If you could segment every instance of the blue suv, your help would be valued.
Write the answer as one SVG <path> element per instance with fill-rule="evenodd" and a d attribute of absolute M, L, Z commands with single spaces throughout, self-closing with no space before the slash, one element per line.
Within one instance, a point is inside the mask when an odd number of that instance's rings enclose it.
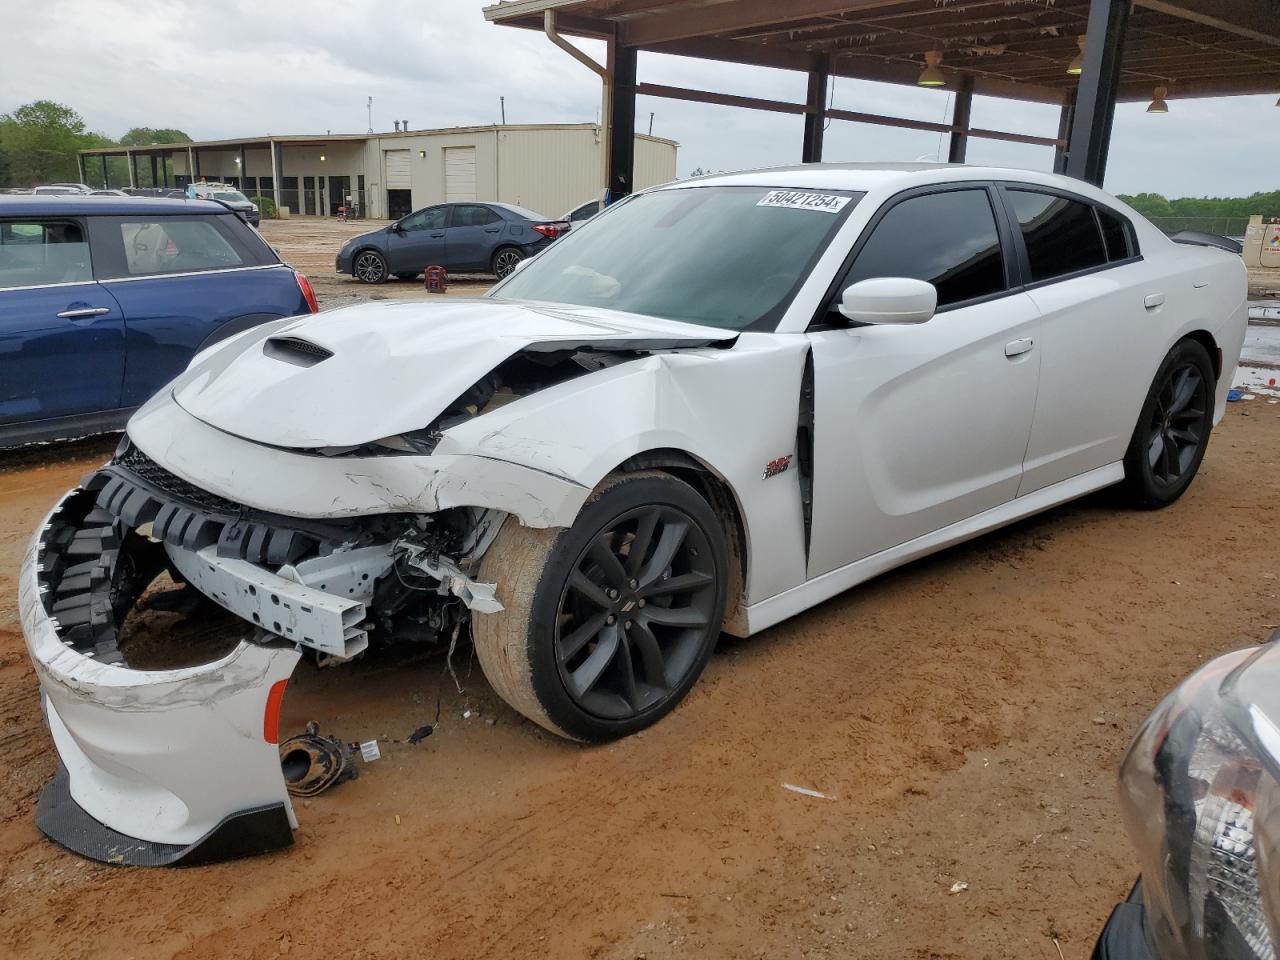
<path fill-rule="evenodd" d="M 318 310 L 308 279 L 283 263 L 261 236 L 227 207 L 211 201 L 125 198 L 12 196 L 0 198 L 0 447 L 122 428 L 131 413 L 186 367 L 193 355 L 221 339 L 267 321 Z"/>

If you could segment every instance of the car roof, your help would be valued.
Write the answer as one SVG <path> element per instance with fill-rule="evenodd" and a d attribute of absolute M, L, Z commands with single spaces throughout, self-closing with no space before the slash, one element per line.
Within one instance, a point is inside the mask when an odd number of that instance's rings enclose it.
<path fill-rule="evenodd" d="M 157 215 L 198 214 L 207 215 L 228 214 L 227 208 L 218 202 L 193 199 L 97 196 L 70 194 L 66 195 L 0 195 L 0 217 L 23 216 L 59 216 L 92 214 L 105 215 L 121 215 L 140 214 Z"/>
<path fill-rule="evenodd" d="M 710 175 L 673 182 L 656 189 L 678 189 L 694 186 L 720 185 L 861 191 L 884 190 L 895 191 L 920 186 L 970 180 L 993 180 L 1041 185 L 1069 191 L 1100 201 L 1116 204 L 1114 198 L 1084 181 L 1064 176 L 1025 169 L 925 162 L 899 163 L 849 162 L 805 164 Z"/>

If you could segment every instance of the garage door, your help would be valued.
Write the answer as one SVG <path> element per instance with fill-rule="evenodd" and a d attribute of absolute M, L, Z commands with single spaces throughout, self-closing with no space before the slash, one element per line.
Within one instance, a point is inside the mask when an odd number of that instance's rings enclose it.
<path fill-rule="evenodd" d="M 448 147 L 444 149 L 446 200 L 450 202 L 463 201 L 470 201 L 478 199 L 476 191 L 476 160 L 474 147 Z"/>
<path fill-rule="evenodd" d="M 410 160 L 410 150 L 385 150 L 385 181 L 387 189 L 411 189 Z"/>

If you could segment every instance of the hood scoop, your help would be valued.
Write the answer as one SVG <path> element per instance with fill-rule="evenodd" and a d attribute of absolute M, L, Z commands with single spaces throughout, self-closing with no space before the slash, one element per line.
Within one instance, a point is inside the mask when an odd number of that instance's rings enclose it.
<path fill-rule="evenodd" d="M 272 337 L 264 341 L 263 352 L 265 356 L 301 367 L 311 367 L 333 356 L 333 351 L 303 339 L 295 337 Z"/>

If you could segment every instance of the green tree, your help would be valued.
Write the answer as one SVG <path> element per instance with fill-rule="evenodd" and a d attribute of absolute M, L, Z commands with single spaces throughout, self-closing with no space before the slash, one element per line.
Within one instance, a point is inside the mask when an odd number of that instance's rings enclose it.
<path fill-rule="evenodd" d="M 184 143 L 192 142 L 192 138 L 181 130 L 170 128 L 135 127 L 127 131 L 119 140 L 119 144 L 125 146 L 141 146 L 155 144 Z"/>
<path fill-rule="evenodd" d="M 77 150 L 98 144 L 106 139 L 86 130 L 84 122 L 78 113 L 69 107 L 49 100 L 40 100 L 19 107 L 11 113 L 0 115 L 0 182 L 21 187 L 54 181 L 73 181 L 78 179 Z"/>

